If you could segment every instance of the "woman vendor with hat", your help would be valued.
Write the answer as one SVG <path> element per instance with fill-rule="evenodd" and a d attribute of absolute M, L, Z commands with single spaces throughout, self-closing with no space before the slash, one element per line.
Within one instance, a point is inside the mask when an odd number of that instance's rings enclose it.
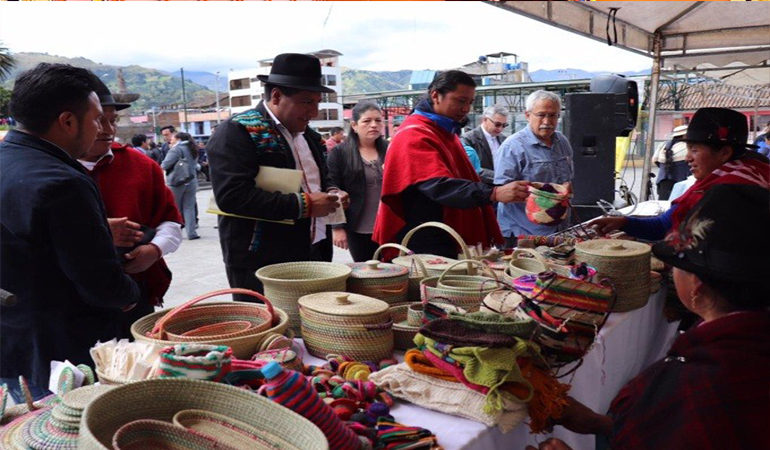
<path fill-rule="evenodd" d="M 598 439 L 608 438 L 612 449 L 682 448 L 707 449 L 743 448 L 748 449 L 770 448 L 770 435 L 766 431 L 770 406 L 770 305 L 769 289 L 770 255 L 770 191 L 757 186 L 733 184 L 721 184 L 712 187 L 662 242 L 653 246 L 653 254 L 673 267 L 676 291 L 682 304 L 702 319 L 699 325 L 679 336 L 664 359 L 652 365 L 622 388 L 611 404 L 607 415 L 598 414 L 572 399 L 557 423 L 577 433 L 596 434 Z M 560 440 L 548 439 L 539 448 L 568 449 Z"/>
<path fill-rule="evenodd" d="M 596 218 L 588 224 L 604 235 L 619 229 L 634 237 L 653 241 L 662 239 L 670 229 L 676 228 L 682 219 L 711 187 L 721 184 L 744 184 L 757 185 L 770 190 L 770 165 L 765 157 L 747 149 L 756 147 L 747 143 L 748 131 L 745 115 L 733 110 L 722 108 L 700 108 L 694 115 L 682 140 L 687 143 L 687 151 L 686 160 L 696 181 L 694 185 L 680 197 L 673 201 L 670 209 L 660 216 L 651 218 L 637 218 L 624 216 Z"/>

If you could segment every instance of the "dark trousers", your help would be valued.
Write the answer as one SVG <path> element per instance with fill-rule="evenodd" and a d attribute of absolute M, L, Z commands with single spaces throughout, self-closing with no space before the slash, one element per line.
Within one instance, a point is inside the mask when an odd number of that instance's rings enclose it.
<path fill-rule="evenodd" d="M 517 236 L 511 236 L 509 237 L 504 237 L 505 241 L 504 246 L 505 249 L 509 249 L 514 248 L 517 246 Z"/>
<path fill-rule="evenodd" d="M 658 200 L 668 200 L 672 191 L 674 185 L 677 181 L 670 179 L 660 181 L 657 185 Z"/>
<path fill-rule="evenodd" d="M 373 234 L 364 234 L 352 232 L 347 232 L 348 247 L 354 261 L 357 262 L 364 262 L 372 258 L 378 246 L 371 238 Z"/>
<path fill-rule="evenodd" d="M 264 287 L 260 280 L 256 277 L 256 272 L 260 267 L 254 269 L 235 267 L 226 265 L 226 274 L 231 288 L 240 288 L 252 290 L 264 294 Z M 332 238 L 329 237 L 311 246 L 309 261 L 322 261 L 331 262 L 333 254 Z M 255 297 L 242 294 L 233 294 L 233 301 L 239 301 L 261 303 Z"/>

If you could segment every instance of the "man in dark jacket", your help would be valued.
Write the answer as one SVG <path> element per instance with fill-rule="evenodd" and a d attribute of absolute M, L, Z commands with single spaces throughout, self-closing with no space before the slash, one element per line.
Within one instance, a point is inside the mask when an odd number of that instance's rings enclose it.
<path fill-rule="evenodd" d="M 87 70 L 60 64 L 41 64 L 17 77 L 9 108 L 20 124 L 19 130 L 10 131 L 0 146 L 0 166 L 3 172 L 0 182 L 0 287 L 15 294 L 18 300 L 14 306 L 0 306 L 0 377 L 8 384 L 15 400 L 22 401 L 15 378 L 22 374 L 29 380 L 36 398 L 46 394 L 51 360 L 68 360 L 75 364 L 92 362 L 88 350 L 99 340 L 105 341 L 115 336 L 115 318 L 139 300 L 139 288 L 123 271 L 113 244 L 98 187 L 75 159 L 83 156 L 93 143 L 101 127 L 102 110 L 95 89 L 94 75 Z"/>
<path fill-rule="evenodd" d="M 317 114 L 322 92 L 334 92 L 321 84 L 320 60 L 312 56 L 301 54 L 280 54 L 274 59 L 270 74 L 257 76 L 265 84 L 265 99 L 254 109 L 243 112 L 220 124 L 207 146 L 211 179 L 217 205 L 223 211 L 240 217 L 220 215 L 218 228 L 228 279 L 231 286 L 262 291 L 262 285 L 254 274 L 257 269 L 272 264 L 293 261 L 323 260 L 330 261 L 332 257 L 331 239 L 324 218 L 335 209 L 339 199 L 344 208 L 350 199 L 342 190 L 330 195 L 326 192 L 332 188 L 328 178 L 324 155 L 325 148 L 321 136 L 307 126 Z M 263 166 L 302 170 L 301 193 L 270 192 L 255 186 L 255 178 Z M 253 297 L 235 296 L 237 300 L 252 301 Z M 275 223 L 287 219 L 293 220 L 293 224 Z"/>
<path fill-rule="evenodd" d="M 500 105 L 494 105 L 485 109 L 481 124 L 477 127 L 462 135 L 462 142 L 476 150 L 481 164 L 481 171 L 479 174 L 482 180 L 488 184 L 493 184 L 494 174 L 494 155 L 499 147 L 504 141 L 506 137 L 502 133 L 504 129 L 508 126 L 507 119 L 509 114 L 508 109 Z"/>

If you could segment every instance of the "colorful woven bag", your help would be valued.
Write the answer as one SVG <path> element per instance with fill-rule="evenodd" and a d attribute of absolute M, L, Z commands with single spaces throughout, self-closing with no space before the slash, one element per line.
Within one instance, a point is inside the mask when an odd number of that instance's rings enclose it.
<path fill-rule="evenodd" d="M 532 182 L 529 186 L 529 195 L 527 199 L 525 208 L 527 217 L 530 221 L 536 224 L 547 225 L 556 225 L 560 223 L 567 217 L 570 205 L 569 200 L 571 194 L 567 186 L 553 183 L 546 183 Z"/>
<path fill-rule="evenodd" d="M 163 349 L 160 354 L 159 378 L 185 378 L 214 381 L 220 381 L 231 370 L 232 362 L 232 350 L 228 347 L 203 344 L 179 344 Z"/>

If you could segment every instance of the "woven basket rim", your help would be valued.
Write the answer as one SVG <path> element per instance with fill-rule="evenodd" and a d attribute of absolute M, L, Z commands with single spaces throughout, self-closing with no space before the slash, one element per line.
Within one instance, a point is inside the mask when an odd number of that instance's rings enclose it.
<path fill-rule="evenodd" d="M 256 271 L 257 278 L 265 284 L 270 283 L 276 285 L 288 285 L 303 284 L 312 281 L 323 281 L 334 280 L 343 277 L 347 278 L 352 273 L 352 268 L 344 264 L 321 261 L 319 262 L 291 262 L 274 264 L 263 267 Z M 294 269 L 306 266 L 319 267 L 324 267 L 330 269 L 336 269 L 337 273 L 328 274 L 328 276 L 307 278 L 278 278 L 274 276 L 273 272 L 277 271 L 281 272 L 281 269 Z"/>
<path fill-rule="evenodd" d="M 389 307 L 388 303 L 375 298 L 359 294 L 338 291 L 336 292 L 321 292 L 302 296 L 297 300 L 299 307 L 321 314 L 339 316 L 356 317 L 376 315 L 381 314 L 387 311 Z M 350 304 L 336 304 L 336 297 L 345 297 Z"/>

